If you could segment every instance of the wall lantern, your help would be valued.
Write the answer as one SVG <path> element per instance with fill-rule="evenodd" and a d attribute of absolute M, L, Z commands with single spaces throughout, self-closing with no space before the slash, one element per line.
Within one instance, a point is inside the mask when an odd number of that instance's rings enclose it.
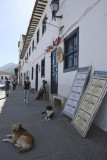
<path fill-rule="evenodd" d="M 59 1 L 57 0 L 52 0 L 51 4 L 50 5 L 51 10 L 53 14 L 53 17 L 56 18 L 61 18 L 62 20 L 62 15 L 60 16 L 56 16 L 56 12 L 58 11 L 59 7 Z"/>

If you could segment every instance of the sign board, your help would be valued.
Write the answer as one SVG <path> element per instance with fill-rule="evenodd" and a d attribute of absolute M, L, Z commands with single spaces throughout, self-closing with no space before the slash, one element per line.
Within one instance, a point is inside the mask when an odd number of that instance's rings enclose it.
<path fill-rule="evenodd" d="M 77 110 L 77 108 L 78 108 L 81 97 L 86 87 L 88 80 L 91 69 L 91 66 L 87 67 L 79 68 L 77 72 L 73 83 L 71 89 L 66 103 L 63 111 L 62 114 L 64 114 L 68 116 L 73 119 Z"/>
<path fill-rule="evenodd" d="M 89 129 L 96 114 L 104 97 L 106 93 L 107 85 L 107 72 L 95 71 L 91 80 L 90 81 L 88 86 L 81 101 L 77 111 L 73 120 L 71 123 L 82 136 L 85 137 Z"/>

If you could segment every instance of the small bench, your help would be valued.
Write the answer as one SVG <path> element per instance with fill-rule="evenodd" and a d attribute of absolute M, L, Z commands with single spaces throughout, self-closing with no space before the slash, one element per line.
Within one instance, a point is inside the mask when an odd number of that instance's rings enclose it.
<path fill-rule="evenodd" d="M 35 89 L 33 88 L 31 88 L 30 91 L 31 93 L 35 93 Z"/>
<path fill-rule="evenodd" d="M 54 105 L 59 105 L 60 106 L 61 104 L 61 107 L 65 107 L 64 106 L 66 102 L 67 98 L 64 97 L 60 95 L 53 95 L 52 100 L 53 98 L 53 105 L 56 106 Z"/>
<path fill-rule="evenodd" d="M 47 93 L 43 93 L 43 100 L 48 100 L 49 98 L 49 94 Z"/>

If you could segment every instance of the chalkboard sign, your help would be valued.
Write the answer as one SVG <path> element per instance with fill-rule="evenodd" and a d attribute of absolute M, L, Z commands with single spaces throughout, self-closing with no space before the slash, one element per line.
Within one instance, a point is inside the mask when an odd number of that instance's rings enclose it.
<path fill-rule="evenodd" d="M 91 66 L 87 67 L 79 68 L 77 72 L 71 88 L 68 98 L 63 111 L 62 114 L 64 114 L 68 116 L 73 119 L 75 115 L 77 109 L 79 105 L 80 99 L 86 87 L 88 80 L 91 69 Z"/>
<path fill-rule="evenodd" d="M 95 71 L 91 80 L 90 81 L 88 86 L 81 101 L 77 111 L 73 120 L 71 123 L 82 136 L 85 137 L 89 129 L 96 114 L 104 97 L 106 93 L 107 85 L 107 72 Z"/>

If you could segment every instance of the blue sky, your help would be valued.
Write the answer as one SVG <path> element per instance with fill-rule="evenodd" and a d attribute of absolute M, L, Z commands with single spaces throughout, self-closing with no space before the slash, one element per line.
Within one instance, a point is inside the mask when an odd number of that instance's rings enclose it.
<path fill-rule="evenodd" d="M 26 34 L 29 23 L 32 13 L 35 2 L 35 0 L 0 0 L 0 66 L 2 66 L 8 63 L 18 63 L 18 55 L 19 57 L 18 48 L 18 42 L 20 38 L 20 34 Z"/>

